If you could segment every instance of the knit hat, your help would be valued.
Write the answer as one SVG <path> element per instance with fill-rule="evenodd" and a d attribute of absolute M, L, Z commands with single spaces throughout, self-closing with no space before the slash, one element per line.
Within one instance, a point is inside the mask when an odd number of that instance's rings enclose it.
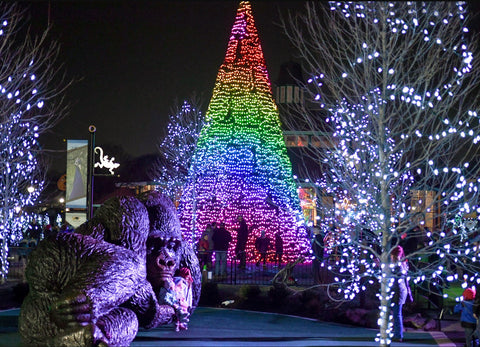
<path fill-rule="evenodd" d="M 464 300 L 474 300 L 475 298 L 475 294 L 476 294 L 475 290 L 471 288 L 468 288 L 464 290 L 463 295 Z"/>

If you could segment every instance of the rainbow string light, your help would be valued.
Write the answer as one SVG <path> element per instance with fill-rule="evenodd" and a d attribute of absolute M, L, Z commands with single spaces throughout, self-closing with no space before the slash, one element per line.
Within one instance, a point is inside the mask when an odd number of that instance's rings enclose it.
<path fill-rule="evenodd" d="M 233 257 L 238 226 L 237 217 L 242 214 L 248 225 L 250 232 L 247 244 L 247 260 L 252 261 L 259 257 L 254 248 L 255 240 L 263 229 L 272 242 L 268 259 L 272 262 L 274 255 L 274 234 L 281 230 L 284 243 L 284 261 L 292 261 L 302 254 L 307 254 L 310 246 L 305 230 L 290 162 L 281 130 L 277 106 L 274 102 L 267 70 L 250 3 L 243 0 L 238 8 L 224 62 L 219 70 L 211 101 L 206 114 L 206 124 L 201 132 L 185 189 L 179 207 L 184 238 L 196 243 L 207 224 L 215 221 L 225 223 L 233 238 L 229 250 L 229 259 Z"/>

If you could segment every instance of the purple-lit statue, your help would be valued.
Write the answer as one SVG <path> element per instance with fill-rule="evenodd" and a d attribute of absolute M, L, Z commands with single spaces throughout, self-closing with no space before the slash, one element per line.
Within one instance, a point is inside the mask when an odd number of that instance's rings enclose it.
<path fill-rule="evenodd" d="M 112 198 L 97 210 L 93 218 L 76 229 L 74 233 L 60 233 L 42 241 L 34 252 L 29 256 L 26 274 L 30 290 L 22 305 L 19 321 L 19 331 L 27 344 L 57 346 L 128 346 L 135 337 L 139 327 L 150 328 L 173 322 L 177 322 L 177 330 L 186 328 L 189 316 L 197 305 L 200 296 L 201 276 L 197 258 L 191 246 L 182 240 L 179 222 L 172 202 L 157 192 L 149 192 L 136 197 Z"/>

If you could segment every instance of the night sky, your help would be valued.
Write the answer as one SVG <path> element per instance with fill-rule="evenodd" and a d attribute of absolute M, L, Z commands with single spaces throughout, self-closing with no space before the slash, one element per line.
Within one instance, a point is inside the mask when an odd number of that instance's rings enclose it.
<path fill-rule="evenodd" d="M 88 126 L 93 123 L 96 127 L 96 144 L 100 146 L 119 145 L 129 154 L 136 156 L 157 152 L 157 143 L 168 121 L 168 116 L 176 100 L 183 100 L 195 93 L 203 97 L 205 104 L 209 102 L 218 70 L 223 61 L 239 1 L 132 1 L 62 1 L 22 3 L 29 9 L 30 23 L 34 31 L 44 29 L 49 19 L 52 26 L 51 38 L 61 43 L 59 62 L 64 64 L 68 78 L 76 80 L 66 93 L 66 100 L 70 107 L 68 114 L 51 132 L 41 138 L 44 148 L 54 152 L 49 152 L 54 167 L 60 170 L 64 161 L 66 145 L 63 139 L 89 139 Z M 278 24 L 278 10 L 285 14 L 289 9 L 298 10 L 304 7 L 299 1 L 261 2 L 251 2 L 272 83 L 277 79 L 280 64 L 292 58 L 293 50 Z"/>
<path fill-rule="evenodd" d="M 66 101 L 70 108 L 66 117 L 49 133 L 40 137 L 44 148 L 48 151 L 53 168 L 57 171 L 62 171 L 65 164 L 66 139 L 89 139 L 88 126 L 93 123 L 96 127 L 96 144 L 100 146 L 119 145 L 132 157 L 158 152 L 157 144 L 165 129 L 171 109 L 176 103 L 197 93 L 208 106 L 218 70 L 223 61 L 231 29 L 235 18 L 238 1 L 180 1 L 150 0 L 111 1 L 102 0 L 78 1 L 42 1 L 22 2 L 22 6 L 27 8 L 32 32 L 44 30 L 49 20 L 52 27 L 51 38 L 61 43 L 59 62 L 64 65 L 67 78 L 75 81 L 66 94 Z M 252 1 L 253 12 L 272 82 L 277 81 L 280 64 L 291 59 L 296 60 L 296 54 L 278 24 L 279 12 L 286 14 L 288 10 L 299 11 L 303 9 L 303 1 Z M 479 13 L 480 2 L 472 1 L 473 11 Z M 478 20 L 473 24 L 478 31 Z"/>

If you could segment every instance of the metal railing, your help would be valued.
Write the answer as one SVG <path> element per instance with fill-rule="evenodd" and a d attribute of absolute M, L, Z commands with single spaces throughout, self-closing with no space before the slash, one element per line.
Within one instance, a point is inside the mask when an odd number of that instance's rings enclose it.
<path fill-rule="evenodd" d="M 25 281 L 25 270 L 27 261 L 27 257 L 29 253 L 33 250 L 33 246 L 31 247 L 14 247 L 9 248 L 8 260 L 9 264 L 8 269 L 7 281 L 19 281 L 17 280 Z"/>
<path fill-rule="evenodd" d="M 217 276 L 214 271 L 215 269 L 215 263 L 213 260 L 203 272 L 203 281 L 209 281 L 226 284 L 239 285 L 247 284 L 268 285 L 272 284 L 274 278 L 280 270 L 282 270 L 287 264 L 283 263 L 279 265 L 271 262 L 257 264 L 253 262 L 246 262 L 246 269 L 240 269 L 238 261 L 235 259 L 227 262 L 227 274 L 224 276 Z M 9 254 L 9 269 L 8 280 L 25 280 L 25 270 L 27 257 L 33 248 L 29 247 L 11 247 Z M 301 263 L 294 266 L 288 275 L 287 282 L 290 285 L 309 286 L 316 285 L 314 269 L 315 264 L 311 263 Z M 327 279 L 326 268 L 319 267 L 324 274 L 323 278 Z"/>
<path fill-rule="evenodd" d="M 238 261 L 233 260 L 227 262 L 227 272 L 226 276 L 220 276 L 214 273 L 215 266 L 213 261 L 211 267 L 203 270 L 203 280 L 226 284 L 239 285 L 247 284 L 268 285 L 272 284 L 274 279 L 278 272 L 284 268 L 287 264 L 284 263 L 279 265 L 271 262 L 256 264 L 258 263 L 247 262 L 245 269 L 240 269 Z M 291 285 L 307 286 L 314 285 L 315 283 L 312 263 L 308 263 L 304 264 L 296 264 L 287 276 L 287 283 Z"/>

